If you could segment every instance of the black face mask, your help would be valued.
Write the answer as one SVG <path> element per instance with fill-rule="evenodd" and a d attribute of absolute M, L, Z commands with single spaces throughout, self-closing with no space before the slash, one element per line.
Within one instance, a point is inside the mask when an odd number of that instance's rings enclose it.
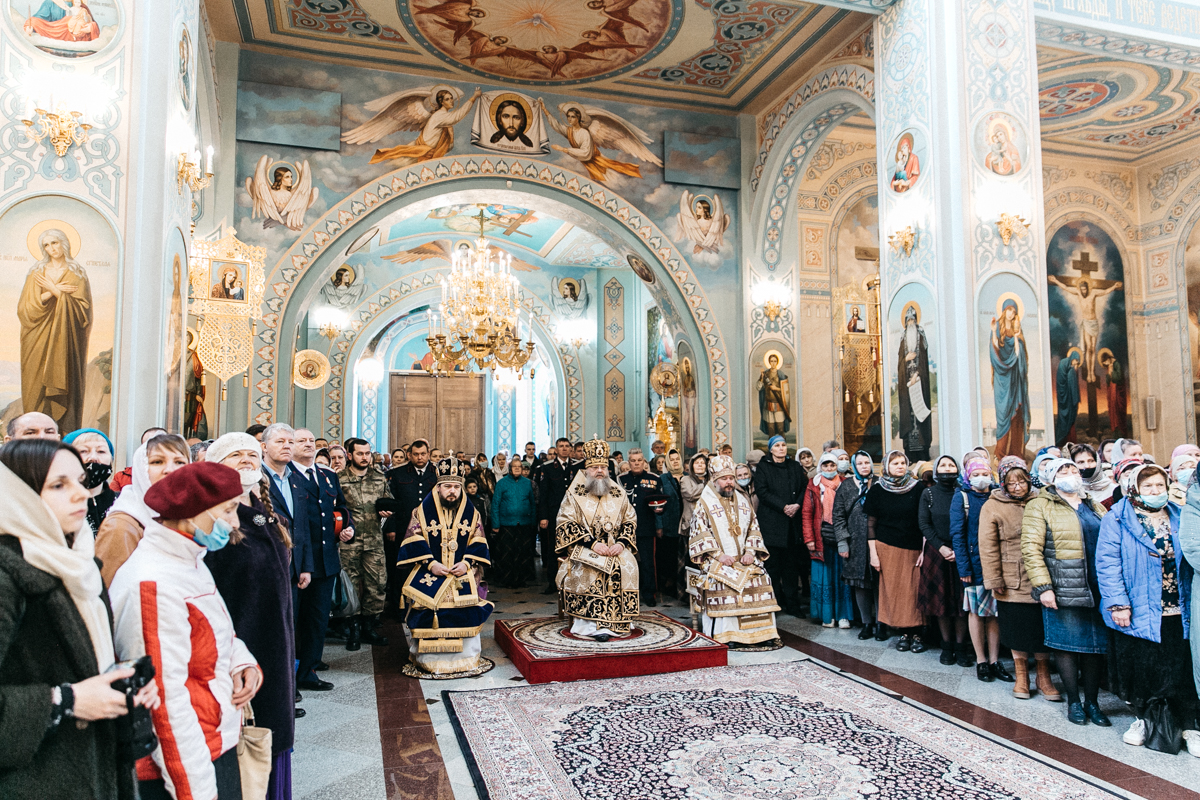
<path fill-rule="evenodd" d="M 89 462 L 84 464 L 85 476 L 83 483 L 84 487 L 90 490 L 99 486 L 105 482 L 112 474 L 112 469 L 111 465 L 94 462 Z"/>
<path fill-rule="evenodd" d="M 1094 467 L 1082 468 L 1080 470 L 1081 476 L 1086 480 L 1092 479 L 1095 475 L 1097 471 L 1097 467 L 1093 466 Z"/>
<path fill-rule="evenodd" d="M 936 481 L 943 486 L 952 487 L 956 485 L 959 479 L 959 475 L 956 473 L 936 473 L 935 476 Z"/>

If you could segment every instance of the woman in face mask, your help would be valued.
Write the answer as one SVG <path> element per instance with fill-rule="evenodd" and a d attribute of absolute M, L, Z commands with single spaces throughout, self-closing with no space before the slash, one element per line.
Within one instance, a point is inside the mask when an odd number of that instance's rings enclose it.
<path fill-rule="evenodd" d="M 737 464 L 735 468 L 735 477 L 739 491 L 748 496 L 751 502 L 752 508 L 757 512 L 759 501 L 753 483 L 753 474 L 749 466 L 745 464 Z"/>
<path fill-rule="evenodd" d="M 150 439 L 134 452 L 132 467 L 132 483 L 121 490 L 96 534 L 96 554 L 102 563 L 101 572 L 106 585 L 110 585 L 116 573 L 136 548 L 142 537 L 146 526 L 153 518 L 153 513 L 144 503 L 144 496 L 150 487 L 176 470 L 189 463 L 190 449 L 182 437 L 170 434 L 161 434 Z"/>
<path fill-rule="evenodd" d="M 967 638 L 967 618 L 963 603 L 963 584 L 957 572 L 950 525 L 951 508 L 956 499 L 960 482 L 959 466 L 953 457 L 944 454 L 936 461 L 933 484 L 924 490 L 919 511 L 919 522 L 924 539 L 920 561 L 921 579 L 918 601 L 923 615 L 937 618 L 942 644 L 940 663 L 947 666 L 957 663 L 962 667 L 969 667 L 975 664 Z"/>
<path fill-rule="evenodd" d="M 1054 650 L 1068 705 L 1068 720 L 1075 724 L 1112 725 L 1096 703 L 1108 645 L 1108 634 L 1099 612 L 1100 598 L 1096 574 L 1096 545 L 1104 512 L 1103 507 L 1086 497 L 1083 491 L 1083 480 L 1075 464 L 1065 459 L 1054 459 L 1047 468 L 1053 484 L 1027 503 L 1022 522 L 1021 550 L 1023 562 L 1032 586 L 1031 593 L 1042 604 L 1046 646 Z M 1079 685 L 1081 675 L 1083 683 L 1083 703 L 1080 699 Z"/>
<path fill-rule="evenodd" d="M 1068 450 L 1071 460 L 1077 465 L 1084 482 L 1084 490 L 1089 498 L 1103 505 L 1110 499 L 1116 486 L 1106 471 L 1101 468 L 1094 447 L 1085 443 L 1068 445 Z"/>
<path fill-rule="evenodd" d="M 977 678 L 985 683 L 995 680 L 1014 682 L 1014 678 L 999 661 L 1000 637 L 996 602 L 991 592 L 984 586 L 979 541 L 980 516 L 984 506 L 990 501 L 993 479 L 990 467 L 984 459 L 974 459 L 968 463 L 964 477 L 966 486 L 951 505 L 951 533 L 958 575 L 964 586 L 964 607 L 969 613 L 969 628 L 976 659 Z"/>
<path fill-rule="evenodd" d="M 242 721 L 241 708 L 253 698 L 262 682 L 262 672 L 246 644 L 235 635 L 230 613 L 202 558 L 226 546 L 239 523 L 238 509 L 245 490 L 240 472 L 221 464 L 207 462 L 180 467 L 146 491 L 145 502 L 154 514 L 140 545 L 119 572 L 110 589 L 116 629 L 114 639 L 119 661 L 150 656 L 164 700 L 152 717 L 159 745 L 151 755 L 151 762 L 139 769 L 139 795 L 144 800 L 190 797 L 223 800 L 242 797 L 237 751 Z M 192 688 L 197 675 L 205 676 L 202 693 Z"/>
<path fill-rule="evenodd" d="M 853 611 L 850 587 L 841 580 L 841 559 L 836 556 L 836 542 L 833 524 L 833 509 L 836 493 L 843 480 L 838 468 L 837 450 L 822 454 L 819 460 L 817 476 L 808 481 L 802 507 L 802 528 L 804 540 L 811 558 L 811 618 L 825 627 L 849 628 Z"/>
<path fill-rule="evenodd" d="M 1168 492 L 1170 501 L 1178 506 L 1182 506 L 1186 500 L 1187 488 L 1191 482 L 1198 462 L 1197 456 L 1191 452 L 1184 452 L 1172 457 L 1169 473 L 1170 477 L 1170 484 Z"/>
<path fill-rule="evenodd" d="M 63 443 L 72 445 L 79 454 L 84 466 L 85 474 L 83 485 L 89 492 L 87 521 L 94 532 L 98 530 L 117 496 L 108 484 L 108 480 L 112 473 L 113 449 L 111 441 L 103 432 L 93 428 L 86 428 L 72 432 L 63 438 Z"/>
<path fill-rule="evenodd" d="M 857 639 L 866 640 L 877 634 L 877 612 L 875 600 L 875 572 L 870 567 L 869 548 L 867 534 L 867 521 L 863 506 L 866 494 L 874 482 L 873 461 L 869 453 L 861 449 L 852 456 L 853 470 L 850 476 L 841 483 L 835 496 L 832 518 L 838 556 L 841 563 L 841 579 L 851 589 L 863 623 Z"/>
<path fill-rule="evenodd" d="M 204 560 L 228 609 L 237 635 L 256 657 L 263 673 L 263 688 L 254 701 L 256 724 L 271 729 L 273 763 L 267 794 L 268 800 L 287 800 L 291 795 L 291 750 L 293 746 L 295 718 L 305 712 L 295 707 L 295 661 L 291 573 L 291 539 L 274 512 L 261 465 L 261 444 L 251 435 L 233 431 L 218 438 L 207 450 L 206 460 L 236 469 L 240 478 L 242 491 L 236 511 L 238 524 L 225 547 L 207 552 Z"/>
<path fill-rule="evenodd" d="M 1144 465 L 1135 469 L 1127 497 L 1116 504 L 1102 523 L 1097 547 L 1096 562 L 1103 619 L 1118 634 L 1113 637 L 1113 658 L 1120 694 L 1132 707 L 1136 718 L 1122 739 L 1128 744 L 1175 754 L 1185 745 L 1193 756 L 1200 757 L 1200 734 L 1197 730 L 1197 695 L 1191 672 L 1191 655 L 1187 645 L 1193 569 L 1184 557 L 1179 538 L 1179 509 L 1168 500 L 1168 475 L 1158 465 Z"/>

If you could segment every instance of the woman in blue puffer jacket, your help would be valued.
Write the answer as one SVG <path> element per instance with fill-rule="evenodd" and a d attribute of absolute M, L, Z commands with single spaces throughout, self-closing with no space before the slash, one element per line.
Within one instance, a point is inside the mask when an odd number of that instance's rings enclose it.
<path fill-rule="evenodd" d="M 1189 648 L 1192 567 L 1186 562 L 1179 540 L 1179 508 L 1168 502 L 1168 474 L 1158 465 L 1148 464 L 1134 468 L 1127 496 L 1116 503 L 1101 525 L 1096 551 L 1096 569 L 1101 598 L 1101 610 L 1105 623 L 1115 631 L 1113 653 L 1118 685 L 1137 717 L 1122 739 L 1129 744 L 1177 754 L 1186 741 L 1190 754 L 1200 757 L 1200 732 L 1196 732 L 1198 704 Z M 1174 724 L 1155 727 L 1169 718 Z"/>

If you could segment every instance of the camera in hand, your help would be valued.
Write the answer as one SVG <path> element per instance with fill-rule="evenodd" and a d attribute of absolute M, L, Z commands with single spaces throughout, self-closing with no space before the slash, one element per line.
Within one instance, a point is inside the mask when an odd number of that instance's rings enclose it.
<path fill-rule="evenodd" d="M 134 661 L 122 662 L 114 665 L 114 669 L 134 669 L 134 674 L 128 678 L 113 681 L 111 685 L 113 689 L 124 694 L 126 699 L 127 714 L 116 719 L 118 748 L 119 757 L 125 762 L 132 762 L 151 754 L 158 744 L 152 725 L 150 710 L 134 703 L 134 697 L 155 678 L 155 668 L 149 656 L 144 656 Z"/>

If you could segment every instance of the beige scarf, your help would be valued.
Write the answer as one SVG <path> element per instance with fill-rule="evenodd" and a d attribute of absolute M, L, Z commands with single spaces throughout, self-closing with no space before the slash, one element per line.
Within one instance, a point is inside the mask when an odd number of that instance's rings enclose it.
<path fill-rule="evenodd" d="M 46 504 L 29 486 L 4 465 L 0 463 L 0 496 L 6 497 L 6 510 L 0 531 L 14 536 L 20 541 L 25 561 L 34 567 L 60 579 L 75 605 L 88 631 L 100 672 L 105 671 L 114 664 L 114 649 L 108 613 L 101 597 L 103 583 L 94 559 L 94 535 L 85 520 L 80 531 L 75 535 L 73 547 L 68 547 L 64 533 Z"/>

